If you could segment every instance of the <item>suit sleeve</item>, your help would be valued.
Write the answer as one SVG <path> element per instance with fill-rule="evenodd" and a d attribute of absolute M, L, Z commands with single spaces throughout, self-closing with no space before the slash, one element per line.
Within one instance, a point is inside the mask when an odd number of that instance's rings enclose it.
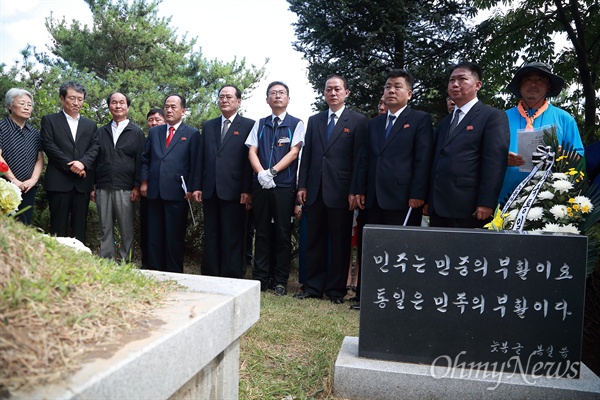
<path fill-rule="evenodd" d="M 140 187 L 141 183 L 142 154 L 143 154 L 145 146 L 145 137 L 143 132 L 140 128 L 137 131 L 136 153 L 135 164 L 135 168 L 134 187 Z"/>
<path fill-rule="evenodd" d="M 312 154 L 312 145 L 314 125 L 314 121 L 315 117 L 311 116 L 308 120 L 307 126 L 305 132 L 304 143 L 300 160 L 299 172 L 298 181 L 298 188 L 306 189 L 307 187 L 308 174 L 310 167 L 311 158 Z"/>
<path fill-rule="evenodd" d="M 152 138 L 153 134 L 151 129 L 145 141 L 144 148 L 141 157 L 141 164 L 140 181 L 148 180 L 149 176 L 149 167 L 151 159 L 151 150 Z"/>
<path fill-rule="evenodd" d="M 497 205 L 497 201 L 503 182 L 507 165 L 507 156 L 510 139 L 508 120 L 506 113 L 491 107 L 487 107 L 491 112 L 486 124 L 482 145 L 480 181 L 477 205 L 494 209 Z"/>
<path fill-rule="evenodd" d="M 361 114 L 356 113 L 358 121 L 357 122 L 353 146 L 353 156 L 352 177 L 350 190 L 350 194 L 365 194 L 364 186 L 361 188 L 360 181 L 360 174 L 364 172 L 360 171 L 359 170 L 362 164 L 362 158 L 364 157 L 365 147 L 367 140 L 369 120 Z"/>
<path fill-rule="evenodd" d="M 413 150 L 414 156 L 413 175 L 411 179 L 411 184 L 409 192 L 409 199 L 415 199 L 426 200 L 431 172 L 431 168 L 434 149 L 434 143 L 432 119 L 430 115 L 425 113 L 420 120 L 416 130 Z"/>
<path fill-rule="evenodd" d="M 356 185 L 356 193 L 354 194 L 366 195 L 367 190 L 368 178 L 368 171 L 370 158 L 371 148 L 370 150 L 371 143 L 370 136 L 373 123 L 373 120 L 370 120 L 368 124 L 368 129 L 363 148 L 359 155 L 358 166 L 357 178 Z"/>
<path fill-rule="evenodd" d="M 250 149 L 246 146 L 245 146 L 244 156 L 242 189 L 242 193 L 252 193 L 252 176 L 253 172 L 248 155 Z M 244 126 L 244 130 L 251 131 L 254 124 L 256 122 L 250 119 L 245 120 L 246 126 Z"/>
<path fill-rule="evenodd" d="M 197 170 L 198 176 L 197 180 L 198 186 L 198 190 L 202 191 L 204 190 L 203 186 L 204 186 L 205 157 L 206 133 L 209 128 L 208 123 L 209 122 L 205 122 L 202 126 L 200 133 L 199 143 L 199 147 L 198 160 L 197 164 L 198 172 Z"/>
<path fill-rule="evenodd" d="M 64 171 L 70 171 L 70 168 L 67 164 L 72 161 L 72 158 L 63 152 L 57 145 L 55 141 L 55 127 L 51 120 L 52 116 L 43 116 L 41 122 L 41 130 L 40 132 L 42 147 L 48 158 L 48 162 L 52 164 L 57 168 Z"/>
<path fill-rule="evenodd" d="M 189 157 L 190 157 L 189 161 L 190 169 L 189 174 L 187 180 L 189 186 L 187 188 L 189 192 L 200 190 L 201 186 L 200 185 L 201 180 L 200 173 L 201 167 L 200 169 L 201 157 L 200 155 L 202 150 L 201 145 L 201 136 L 199 131 L 190 127 L 194 131 L 191 136 L 192 141 L 190 149 Z"/>
<path fill-rule="evenodd" d="M 83 155 L 79 160 L 79 161 L 83 163 L 88 170 L 93 170 L 95 160 L 97 156 L 99 151 L 98 130 L 96 123 L 90 120 L 80 120 L 80 123 L 85 122 L 85 129 L 90 131 L 92 136 L 88 147 Z"/>

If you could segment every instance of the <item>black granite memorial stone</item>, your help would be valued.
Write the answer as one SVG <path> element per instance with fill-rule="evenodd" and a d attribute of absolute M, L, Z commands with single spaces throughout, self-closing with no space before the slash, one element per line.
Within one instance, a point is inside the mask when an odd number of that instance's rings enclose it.
<path fill-rule="evenodd" d="M 359 338 L 359 356 L 378 359 L 448 367 L 466 368 L 572 378 L 578 377 L 581 357 L 587 242 L 587 236 L 563 234 L 523 234 L 482 230 L 452 229 L 366 225 L 363 238 L 362 281 Z"/>

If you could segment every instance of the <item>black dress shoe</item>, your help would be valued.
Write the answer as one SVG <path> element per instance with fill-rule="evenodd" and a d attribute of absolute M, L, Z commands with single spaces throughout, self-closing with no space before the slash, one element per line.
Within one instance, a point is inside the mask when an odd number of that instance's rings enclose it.
<path fill-rule="evenodd" d="M 332 298 L 330 299 L 331 303 L 336 304 L 343 304 L 344 302 L 343 298 Z"/>
<path fill-rule="evenodd" d="M 299 292 L 295 294 L 294 293 L 293 298 L 294 298 L 302 300 L 304 299 L 311 298 L 321 298 L 320 296 L 312 295 L 306 292 Z"/>
<path fill-rule="evenodd" d="M 352 310 L 360 311 L 360 303 L 356 303 L 358 304 L 354 304 L 349 307 Z"/>
<path fill-rule="evenodd" d="M 277 296 L 285 296 L 287 293 L 287 289 L 282 285 L 276 285 L 274 295 Z"/>

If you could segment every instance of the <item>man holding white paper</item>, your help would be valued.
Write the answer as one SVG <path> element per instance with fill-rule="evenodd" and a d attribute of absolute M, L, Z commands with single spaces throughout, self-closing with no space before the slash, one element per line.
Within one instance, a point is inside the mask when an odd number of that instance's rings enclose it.
<path fill-rule="evenodd" d="M 543 142 L 543 132 L 553 127 L 556 129 L 557 138 L 560 145 L 569 145 L 581 155 L 583 155 L 583 146 L 576 122 L 572 116 L 565 111 L 549 103 L 547 98 L 558 96 L 564 85 L 564 79 L 552 73 L 549 65 L 541 62 L 532 62 L 525 65 L 519 69 L 507 87 L 508 90 L 520 99 L 518 105 L 506 111 L 509 120 L 510 142 L 508 157 L 508 164 L 501 192 L 498 199 L 500 204 L 504 203 L 518 184 L 526 177 L 531 170 L 532 149 Z"/>

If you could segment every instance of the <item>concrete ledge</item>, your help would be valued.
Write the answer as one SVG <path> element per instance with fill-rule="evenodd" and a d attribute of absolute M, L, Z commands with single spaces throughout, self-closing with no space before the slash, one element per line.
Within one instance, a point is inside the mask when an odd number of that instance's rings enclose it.
<path fill-rule="evenodd" d="M 61 383 L 33 389 L 28 392 L 14 393 L 15 398 L 37 398 L 68 399 L 83 398 L 106 399 L 155 399 L 172 397 L 183 398 L 237 398 L 239 387 L 239 337 L 259 320 L 260 312 L 260 285 L 258 281 L 216 278 L 195 275 L 173 274 L 151 271 L 144 271 L 161 279 L 172 279 L 187 287 L 188 291 L 173 294 L 167 301 L 167 306 L 155 312 L 155 320 L 150 321 L 148 329 L 134 333 L 120 343 L 93 354 L 94 359 L 87 360 L 78 372 Z"/>
<path fill-rule="evenodd" d="M 475 398 L 480 399 L 575 399 L 600 399 L 600 379 L 582 363 L 580 379 L 570 379 L 523 376 L 517 374 L 505 373 L 501 375 L 497 373 L 495 377 L 483 378 L 481 370 L 477 376 L 474 370 L 470 376 L 468 370 L 462 370 L 464 378 L 460 378 L 461 369 L 454 370 L 454 377 L 445 367 L 434 367 L 434 373 L 437 378 L 432 377 L 432 370 L 430 366 L 377 360 L 358 357 L 358 337 L 345 337 L 335 365 L 334 378 L 334 392 L 336 396 L 348 399 L 390 400 L 395 399 L 455 399 L 459 400 Z"/>

